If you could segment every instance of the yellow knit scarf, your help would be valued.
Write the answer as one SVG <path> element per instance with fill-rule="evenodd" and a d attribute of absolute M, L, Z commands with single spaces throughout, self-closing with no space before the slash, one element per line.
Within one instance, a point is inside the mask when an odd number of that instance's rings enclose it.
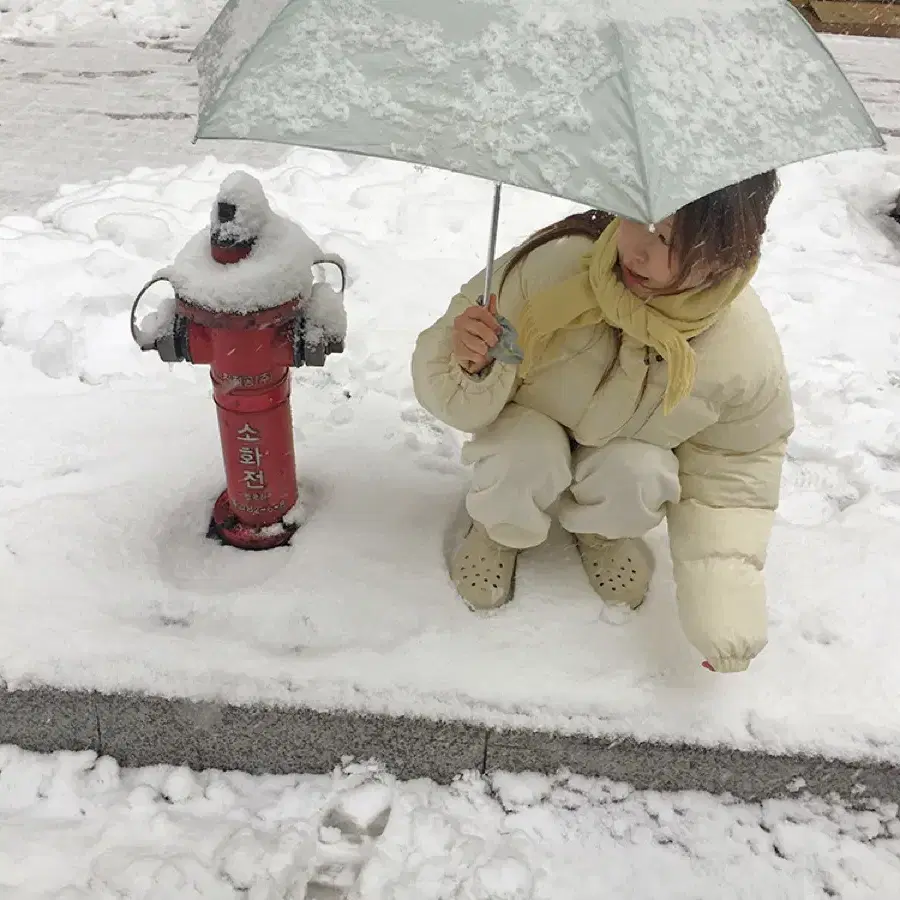
<path fill-rule="evenodd" d="M 528 301 L 517 324 L 520 346 L 525 356 L 518 373 L 523 380 L 542 359 L 552 338 L 562 330 L 607 324 L 656 351 L 668 364 L 668 378 L 663 407 L 666 415 L 692 393 L 696 372 L 696 357 L 688 341 L 707 330 L 747 285 L 755 273 L 758 263 L 736 271 L 714 285 L 644 300 L 627 289 L 617 276 L 619 220 L 613 220 L 582 260 L 582 272 L 537 294 Z"/>

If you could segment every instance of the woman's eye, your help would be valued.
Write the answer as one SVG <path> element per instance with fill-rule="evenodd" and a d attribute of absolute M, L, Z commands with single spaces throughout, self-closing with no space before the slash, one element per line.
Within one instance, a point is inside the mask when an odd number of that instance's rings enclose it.
<path fill-rule="evenodd" d="M 662 234 L 658 234 L 658 237 L 660 241 L 663 245 L 668 246 L 668 241 L 664 235 Z"/>

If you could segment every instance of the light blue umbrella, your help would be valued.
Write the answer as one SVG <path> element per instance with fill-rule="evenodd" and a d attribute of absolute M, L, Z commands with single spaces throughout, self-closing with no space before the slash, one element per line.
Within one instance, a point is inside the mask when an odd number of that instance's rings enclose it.
<path fill-rule="evenodd" d="M 703 195 L 766 170 L 835 151 L 884 146 L 881 135 L 828 50 L 789 0 L 230 0 L 194 52 L 201 80 L 197 138 L 248 139 L 313 147 L 422 164 L 489 179 L 495 184 L 485 294 L 492 275 L 502 183 L 551 194 L 651 225 Z"/>

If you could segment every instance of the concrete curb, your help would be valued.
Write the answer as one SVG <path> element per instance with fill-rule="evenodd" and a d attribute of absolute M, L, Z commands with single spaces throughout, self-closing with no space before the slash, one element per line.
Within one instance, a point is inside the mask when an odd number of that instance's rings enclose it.
<path fill-rule="evenodd" d="M 427 777 L 444 784 L 464 770 L 556 773 L 560 768 L 588 776 L 601 776 L 646 790 L 726 792 L 746 801 L 792 796 L 803 790 L 819 796 L 836 796 L 857 807 L 872 798 L 900 803 L 900 766 L 864 761 L 852 762 L 800 755 L 775 756 L 729 749 L 639 742 L 632 739 L 573 737 L 521 730 L 501 732 L 462 723 L 281 708 L 224 705 L 133 694 L 105 694 L 40 688 L 0 694 L 0 742 L 39 752 L 91 750 L 115 758 L 122 766 L 181 765 L 196 769 L 240 770 L 255 774 L 323 773 L 331 771 L 345 757 L 379 760 L 392 773 L 403 779 Z"/>

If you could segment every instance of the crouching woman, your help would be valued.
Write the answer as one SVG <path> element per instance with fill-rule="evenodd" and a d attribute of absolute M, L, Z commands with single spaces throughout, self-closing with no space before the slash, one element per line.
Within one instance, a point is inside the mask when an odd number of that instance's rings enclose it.
<path fill-rule="evenodd" d="M 681 626 L 708 666 L 718 672 L 742 672 L 766 644 L 767 620 L 764 566 L 779 493 L 782 464 L 795 419 L 780 343 L 768 313 L 751 287 L 777 179 L 770 171 L 703 197 L 651 228 L 596 211 L 572 216 L 542 230 L 497 261 L 489 306 L 479 306 L 483 272 L 464 285 L 443 316 L 419 336 L 411 363 L 419 403 L 447 425 L 471 434 L 462 458 L 473 470 L 466 506 L 473 523 L 451 561 L 450 574 L 461 597 L 475 610 L 495 609 L 511 600 L 518 552 L 544 542 L 553 516 L 574 538 L 590 584 L 605 603 L 638 608 L 647 595 L 654 559 L 642 537 L 667 518 Z M 515 324 L 524 359 L 518 364 L 491 358 L 501 333 L 498 315 Z"/>

